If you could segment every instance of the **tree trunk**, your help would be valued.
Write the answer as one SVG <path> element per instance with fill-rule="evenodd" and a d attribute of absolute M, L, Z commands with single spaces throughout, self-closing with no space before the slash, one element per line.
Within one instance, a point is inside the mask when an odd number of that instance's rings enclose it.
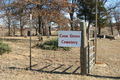
<path fill-rule="evenodd" d="M 73 13 L 70 13 L 70 17 L 72 22 L 70 22 L 71 27 L 71 31 L 73 31 Z"/>
<path fill-rule="evenodd" d="M 42 27 L 43 33 L 42 31 L 43 36 L 46 36 L 46 28 L 45 24 L 42 23 Z"/>
<path fill-rule="evenodd" d="M 72 22 L 70 22 L 71 27 L 71 31 L 73 31 L 73 20 L 74 8 L 72 7 L 70 15 L 70 18 Z"/>
<path fill-rule="evenodd" d="M 36 30 L 36 34 L 35 34 L 37 37 L 37 27 Z"/>
<path fill-rule="evenodd" d="M 13 20 L 13 36 L 15 36 L 15 22 Z"/>
<path fill-rule="evenodd" d="M 20 29 L 21 33 L 21 36 L 23 36 L 22 31 L 23 33 L 23 28 L 21 24 L 22 24 L 20 19 L 20 25 L 21 31 Z"/>
<path fill-rule="evenodd" d="M 71 27 L 71 31 L 73 31 L 73 23 L 72 22 L 70 23 Z"/>
<path fill-rule="evenodd" d="M 45 27 L 43 27 L 43 36 L 45 36 Z"/>
<path fill-rule="evenodd" d="M 8 32 L 8 36 L 10 36 L 10 23 L 8 23 L 8 29 L 9 27 Z"/>
<path fill-rule="evenodd" d="M 111 20 L 110 21 L 111 30 L 112 36 L 113 34 L 113 28 Z"/>
<path fill-rule="evenodd" d="M 45 23 L 45 36 L 48 36 L 48 27 Z"/>
<path fill-rule="evenodd" d="M 10 36 L 10 20 L 8 16 L 8 36 Z"/>
<path fill-rule="evenodd" d="M 118 26 L 118 37 L 120 37 L 120 26 Z"/>
<path fill-rule="evenodd" d="M 99 26 L 99 30 L 98 34 L 101 34 L 101 28 Z"/>
<path fill-rule="evenodd" d="M 42 18 L 39 14 L 38 18 L 39 30 L 39 34 L 43 35 L 42 34 Z M 42 10 L 42 5 L 37 5 L 37 8 L 40 10 Z M 41 4 L 43 1 L 44 0 L 40 0 Z"/>
<path fill-rule="evenodd" d="M 13 35 L 15 36 L 15 25 L 14 27 L 14 31 Z"/>
<path fill-rule="evenodd" d="M 46 27 L 47 38 L 49 38 L 49 28 L 47 24 Z"/>
<path fill-rule="evenodd" d="M 39 23 L 38 21 L 39 27 L 39 34 L 42 34 L 42 28 L 41 21 L 41 17 L 39 15 L 38 19 Z"/>
<path fill-rule="evenodd" d="M 49 34 L 51 37 L 51 26 L 49 26 Z"/>

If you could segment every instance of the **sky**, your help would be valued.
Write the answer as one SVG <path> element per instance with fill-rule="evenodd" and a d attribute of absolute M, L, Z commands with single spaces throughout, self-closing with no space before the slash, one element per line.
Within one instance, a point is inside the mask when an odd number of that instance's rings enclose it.
<path fill-rule="evenodd" d="M 106 2 L 106 7 L 114 6 L 115 5 L 119 3 L 120 3 L 120 0 L 108 0 L 107 4 Z M 112 22 L 115 23 L 115 19 L 113 18 L 112 17 Z"/>

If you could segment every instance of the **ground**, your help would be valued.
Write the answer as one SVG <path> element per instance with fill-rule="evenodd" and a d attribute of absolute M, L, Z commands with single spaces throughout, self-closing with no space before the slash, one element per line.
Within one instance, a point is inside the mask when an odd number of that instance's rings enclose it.
<path fill-rule="evenodd" d="M 109 39 L 102 38 L 101 41 L 98 37 L 97 42 L 98 43 L 97 48 L 97 57 L 96 55 L 97 62 L 103 62 L 107 65 L 106 66 L 102 65 L 95 65 L 91 70 L 89 75 L 88 76 L 84 76 L 80 75 L 80 48 L 72 48 L 72 50 L 70 51 L 53 51 L 45 50 L 34 48 L 32 48 L 32 70 L 29 70 L 29 49 L 29 37 L 26 38 L 22 37 L 5 37 L 5 41 L 4 42 L 9 44 L 11 48 L 12 51 L 10 53 L 6 53 L 2 55 L 0 55 L 0 80 L 120 80 L 120 54 L 119 56 L 120 48 L 120 37 L 115 37 L 118 39 L 110 41 Z M 39 42 L 36 36 L 32 36 L 32 46 Z M 53 38 L 57 38 L 57 36 L 50 36 L 49 40 L 50 39 Z M 47 38 L 45 35 L 42 39 L 47 40 Z"/>

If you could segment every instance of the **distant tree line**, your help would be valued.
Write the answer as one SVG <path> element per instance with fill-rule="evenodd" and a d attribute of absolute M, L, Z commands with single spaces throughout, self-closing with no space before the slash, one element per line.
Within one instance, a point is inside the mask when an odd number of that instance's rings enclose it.
<path fill-rule="evenodd" d="M 12 26 L 13 31 L 14 35 L 15 33 L 16 28 L 18 28 L 17 24 L 19 24 L 19 25 L 21 36 L 23 36 L 23 32 L 24 28 L 25 25 L 29 26 L 30 14 L 32 14 L 32 27 L 36 29 L 36 35 L 38 33 L 42 35 L 51 35 L 51 27 L 50 23 L 53 22 L 57 24 L 58 24 L 59 29 L 69 30 L 67 29 L 70 28 L 70 30 L 79 30 L 80 27 L 78 26 L 81 20 L 86 20 L 84 21 L 88 22 L 88 29 L 92 23 L 93 24 L 95 25 L 95 0 L 0 0 L 0 9 L 1 13 L 0 17 L 3 18 L 6 23 L 6 25 L 8 29 L 8 34 L 10 37 L 11 24 Z M 98 25 L 99 35 L 100 33 L 102 28 L 107 27 L 105 26 L 109 23 L 110 17 L 111 12 L 114 12 L 114 15 L 116 22 L 117 27 L 119 22 L 118 15 L 115 9 L 118 7 L 120 2 L 119 2 L 115 5 L 107 7 L 105 7 L 106 2 L 108 2 L 108 0 L 98 0 L 97 4 L 98 6 L 98 13 L 97 11 L 98 18 L 97 23 L 98 21 Z M 70 18 L 65 17 L 65 14 L 69 14 Z M 77 17 L 74 17 L 74 14 L 77 13 Z M 70 24 L 70 27 L 67 25 Z M 119 30 L 119 27 L 118 28 Z"/>

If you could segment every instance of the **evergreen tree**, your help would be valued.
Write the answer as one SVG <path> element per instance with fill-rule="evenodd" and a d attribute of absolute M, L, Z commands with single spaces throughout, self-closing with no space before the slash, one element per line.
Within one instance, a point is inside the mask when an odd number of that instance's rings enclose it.
<path fill-rule="evenodd" d="M 85 22 L 88 21 L 89 23 L 88 27 L 89 29 L 91 22 L 92 24 L 95 19 L 95 1 L 93 0 L 78 0 L 77 4 L 78 2 L 78 7 L 79 9 L 78 10 L 77 17 L 83 20 L 85 20 Z"/>
<path fill-rule="evenodd" d="M 105 7 L 104 8 L 104 4 L 103 0 L 98 0 L 98 21 L 97 19 L 98 24 L 97 22 L 99 31 L 98 34 L 102 33 L 101 32 L 101 28 L 107 27 L 106 26 L 108 22 L 108 20 L 106 16 L 107 11 Z"/>
<path fill-rule="evenodd" d="M 81 19 L 89 22 L 88 27 L 89 28 L 91 23 L 95 23 L 95 0 L 78 0 L 78 5 L 79 11 L 78 9 L 77 17 Z M 106 16 L 105 18 L 107 11 L 104 5 L 104 0 L 99 0 L 97 4 L 98 4 L 98 14 L 97 12 L 98 16 L 98 20 L 96 21 L 98 21 L 99 33 L 100 33 L 101 28 L 105 27 L 107 24 L 107 18 Z"/>

